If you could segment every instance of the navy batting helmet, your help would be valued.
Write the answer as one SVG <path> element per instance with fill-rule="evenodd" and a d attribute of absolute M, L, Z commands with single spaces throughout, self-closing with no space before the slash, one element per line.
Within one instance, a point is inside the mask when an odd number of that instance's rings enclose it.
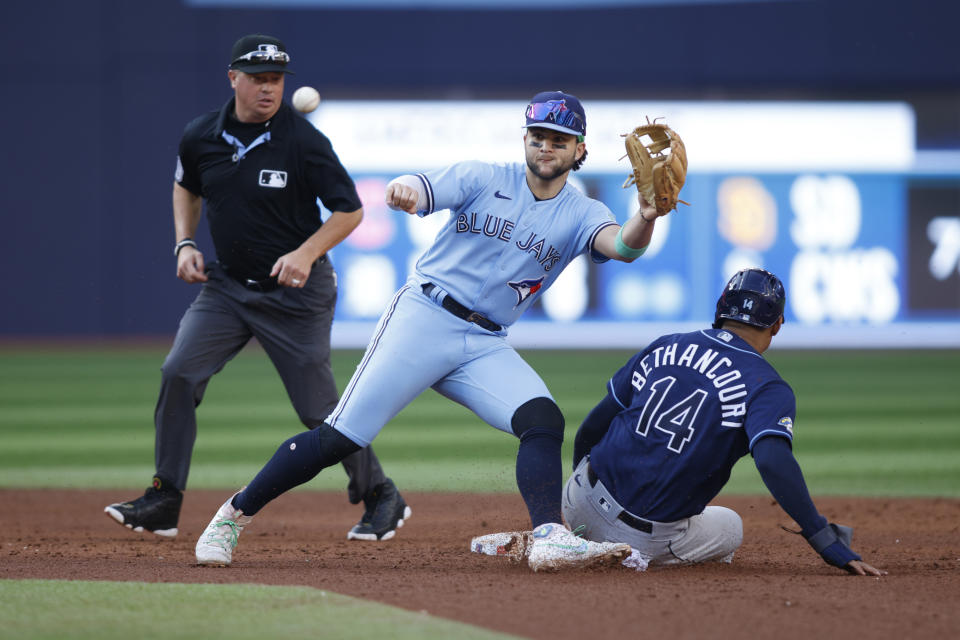
<path fill-rule="evenodd" d="M 727 319 L 758 327 L 767 328 L 776 323 L 783 313 L 785 305 L 785 292 L 782 282 L 773 274 L 760 268 L 749 268 L 737 272 L 729 281 L 717 302 L 713 328 L 720 328 L 723 320 Z"/>

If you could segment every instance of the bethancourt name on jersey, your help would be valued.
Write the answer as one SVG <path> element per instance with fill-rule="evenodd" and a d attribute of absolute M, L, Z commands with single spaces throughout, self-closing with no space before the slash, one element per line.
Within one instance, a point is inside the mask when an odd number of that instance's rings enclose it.
<path fill-rule="evenodd" d="M 740 370 L 735 368 L 732 360 L 725 356 L 717 359 L 719 352 L 709 348 L 699 354 L 701 344 L 688 344 L 681 355 L 677 358 L 678 342 L 652 350 L 638 362 L 643 372 L 635 370 L 632 376 L 632 386 L 639 391 L 643 389 L 649 376 L 658 367 L 672 366 L 685 367 L 694 370 L 707 378 L 717 390 L 723 418 L 737 418 L 746 415 L 746 403 L 732 403 L 748 395 L 746 382 L 733 383 L 743 378 Z M 720 423 L 727 427 L 742 427 L 744 423 L 724 420 Z M 721 332 L 715 336 L 721 340 L 729 340 L 732 334 Z"/>
<path fill-rule="evenodd" d="M 458 214 L 456 221 L 456 233 L 468 233 L 480 234 L 506 242 L 510 242 L 515 223 L 506 219 L 487 214 L 482 227 L 478 225 L 478 215 L 475 211 L 469 214 L 463 212 Z M 561 258 L 561 254 L 551 244 L 544 253 L 545 239 L 537 237 L 536 233 L 531 232 L 525 242 L 515 241 L 516 247 L 522 251 L 532 253 L 545 271 L 549 271 Z"/>

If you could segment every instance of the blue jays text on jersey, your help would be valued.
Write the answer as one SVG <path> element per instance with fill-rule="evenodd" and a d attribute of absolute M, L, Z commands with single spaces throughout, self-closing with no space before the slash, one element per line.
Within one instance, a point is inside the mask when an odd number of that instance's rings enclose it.
<path fill-rule="evenodd" d="M 526 170 L 523 164 L 490 164 L 474 160 L 417 175 L 427 195 L 425 211 L 417 212 L 423 216 L 448 207 L 452 213 L 451 218 L 416 264 L 414 280 L 419 284 L 433 283 L 462 304 L 505 327 L 513 323 L 556 279 L 565 267 L 579 255 L 589 252 L 594 263 L 604 262 L 609 258 L 591 250 L 599 230 L 617 223 L 606 205 L 585 195 L 569 183 L 552 199 L 540 201 L 535 198 L 526 183 Z"/>
<path fill-rule="evenodd" d="M 487 213 L 481 227 L 478 220 L 479 214 L 475 212 L 468 213 L 462 212 L 457 215 L 456 222 L 456 233 L 469 233 L 480 234 L 506 242 L 510 242 L 515 225 L 512 221 L 495 216 Z M 562 255 L 553 245 L 545 246 L 546 240 L 531 231 L 526 240 L 517 240 L 514 245 L 522 251 L 532 253 L 544 270 L 548 271 L 560 261 Z"/>

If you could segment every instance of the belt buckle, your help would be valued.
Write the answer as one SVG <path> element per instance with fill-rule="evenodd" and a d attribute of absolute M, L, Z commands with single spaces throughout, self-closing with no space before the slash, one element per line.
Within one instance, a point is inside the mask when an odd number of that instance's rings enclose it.
<path fill-rule="evenodd" d="M 251 290 L 263 293 L 266 293 L 278 288 L 278 283 L 270 277 L 262 280 L 257 280 L 249 278 L 246 278 L 243 283 L 245 287 Z"/>
<path fill-rule="evenodd" d="M 487 319 L 477 312 L 471 311 L 465 319 L 469 322 L 479 325 Z"/>

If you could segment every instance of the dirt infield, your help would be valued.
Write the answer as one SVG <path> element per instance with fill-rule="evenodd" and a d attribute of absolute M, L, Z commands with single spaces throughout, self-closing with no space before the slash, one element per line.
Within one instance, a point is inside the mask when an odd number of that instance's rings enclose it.
<path fill-rule="evenodd" d="M 230 569 L 201 568 L 193 565 L 194 541 L 226 495 L 219 491 L 188 491 L 179 536 L 172 541 L 125 530 L 101 513 L 105 504 L 128 495 L 114 491 L 0 490 L 0 579 L 41 578 L 199 583 L 254 583 L 316 587 L 531 638 L 592 640 L 618 637 L 669 638 L 948 638 L 960 635 L 960 614 L 955 603 L 960 592 L 960 500 L 818 499 L 818 507 L 831 519 L 855 526 L 854 546 L 868 562 L 891 572 L 884 578 L 851 577 L 824 564 L 802 540 L 780 528 L 793 522 L 767 497 L 724 498 L 716 502 L 736 509 L 744 519 L 745 542 L 731 565 L 709 565 L 635 572 L 626 569 L 535 575 L 525 566 L 469 553 L 467 544 L 473 535 L 522 527 L 527 516 L 518 495 L 405 494 L 414 515 L 394 540 L 380 543 L 347 542 L 344 535 L 360 514 L 340 493 L 295 492 L 281 497 L 261 512 L 245 532 Z"/>

